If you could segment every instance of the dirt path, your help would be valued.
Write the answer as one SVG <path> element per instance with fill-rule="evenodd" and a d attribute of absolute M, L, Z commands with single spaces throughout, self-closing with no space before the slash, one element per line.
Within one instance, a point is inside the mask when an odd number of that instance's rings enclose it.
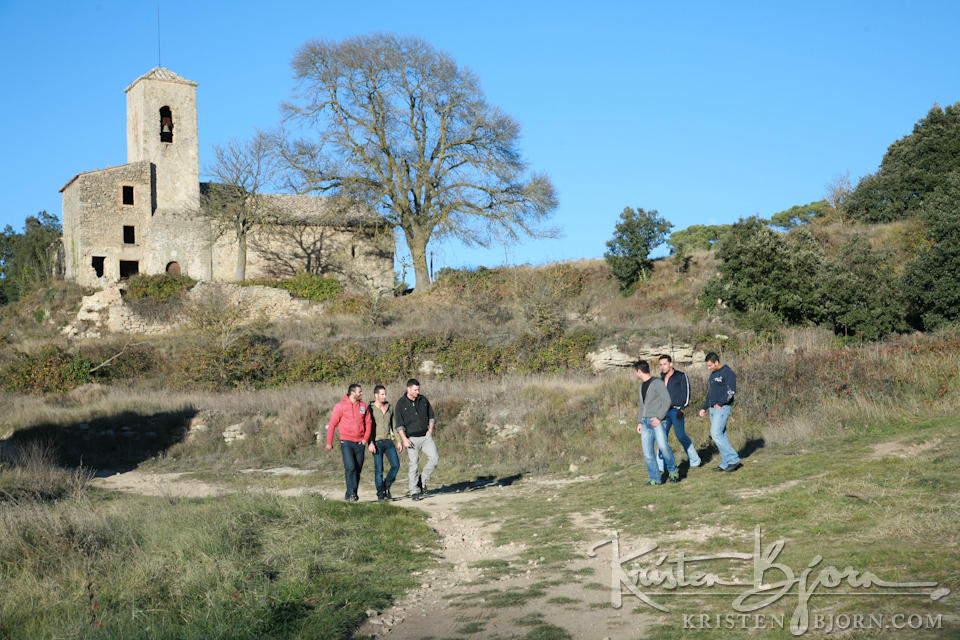
<path fill-rule="evenodd" d="M 420 509 L 428 514 L 428 523 L 438 536 L 439 562 L 426 566 L 419 574 L 421 585 L 404 595 L 396 605 L 385 611 L 368 611 L 368 620 L 359 628 L 357 637 L 408 640 L 427 638 L 523 638 L 534 630 L 539 638 L 558 638 L 628 640 L 644 637 L 651 618 L 626 606 L 619 610 L 610 607 L 610 572 L 607 560 L 587 558 L 586 551 L 593 545 L 611 535 L 600 512 L 589 510 L 569 515 L 580 539 L 575 542 L 580 558 L 558 566 L 541 567 L 539 560 L 520 558 L 526 547 L 516 543 L 497 546 L 492 540 L 499 524 L 462 517 L 461 509 L 479 499 L 527 495 L 548 497 L 563 481 L 528 478 L 505 484 L 491 484 L 440 489 L 418 503 L 406 498 L 393 501 L 396 506 Z M 238 490 L 191 478 L 189 473 L 149 473 L 135 470 L 94 479 L 92 484 L 101 488 L 170 497 L 197 497 L 221 495 Z M 317 484 L 317 476 L 304 475 L 302 487 L 278 489 L 263 486 L 263 477 L 302 474 L 299 470 L 281 468 L 246 471 L 260 476 L 249 489 L 288 496 L 311 494 L 342 500 L 342 487 Z M 361 484 L 360 496 L 376 495 L 372 484 Z"/>

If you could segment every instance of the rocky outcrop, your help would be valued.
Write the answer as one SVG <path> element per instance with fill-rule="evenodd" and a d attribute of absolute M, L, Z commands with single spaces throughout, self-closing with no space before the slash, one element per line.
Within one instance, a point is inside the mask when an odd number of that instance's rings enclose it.
<path fill-rule="evenodd" d="M 682 343 L 674 343 L 663 345 L 643 345 L 631 355 L 622 351 L 615 345 L 609 345 L 601 348 L 594 352 L 587 354 L 586 358 L 592 370 L 596 373 L 630 367 L 637 360 L 646 360 L 654 363 L 663 354 L 669 354 L 676 365 L 683 366 L 695 366 L 703 362 L 705 355 L 703 351 L 696 350 L 690 345 Z"/>
<path fill-rule="evenodd" d="M 182 326 L 187 322 L 187 315 L 182 313 L 165 320 L 146 317 L 124 301 L 122 284 L 110 283 L 102 290 L 82 299 L 76 320 L 63 329 L 64 334 L 72 338 L 100 338 L 104 333 L 149 334 L 164 334 Z M 302 317 L 318 313 L 320 305 L 308 301 L 294 298 L 287 291 L 263 286 L 242 286 L 234 284 L 201 282 L 192 287 L 184 296 L 184 305 L 209 304 L 214 301 L 222 306 L 242 306 L 247 312 L 251 320 L 262 317 L 272 320 Z"/>

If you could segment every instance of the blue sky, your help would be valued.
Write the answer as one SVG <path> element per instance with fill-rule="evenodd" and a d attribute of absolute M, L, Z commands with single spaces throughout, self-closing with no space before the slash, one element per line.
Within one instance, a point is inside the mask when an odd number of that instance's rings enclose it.
<path fill-rule="evenodd" d="M 465 249 L 453 242 L 434 247 L 436 267 L 533 263 L 601 256 L 624 206 L 656 209 L 678 229 L 694 224 L 730 223 L 745 215 L 764 215 L 824 197 L 826 183 L 849 171 L 852 181 L 876 169 L 888 144 L 909 133 L 935 102 L 945 105 L 960 101 L 960 2 L 567 2 L 563 1 L 409 2 L 187 2 L 168 0 L 160 3 L 160 60 L 165 67 L 198 83 L 201 175 L 214 146 L 274 125 L 292 88 L 290 61 L 295 49 L 310 38 L 338 39 L 381 30 L 422 37 L 477 73 L 488 99 L 522 123 L 522 150 L 532 169 L 551 176 L 561 201 L 552 222 L 564 232 L 560 239 L 526 241 L 512 248 Z M 61 214 L 60 189 L 75 173 L 125 163 L 125 86 L 158 64 L 157 2 L 65 2 L 0 0 L 0 76 L 3 80 L 2 137 L 6 147 L 0 158 L 0 223 L 20 228 L 25 217 L 41 210 Z"/>

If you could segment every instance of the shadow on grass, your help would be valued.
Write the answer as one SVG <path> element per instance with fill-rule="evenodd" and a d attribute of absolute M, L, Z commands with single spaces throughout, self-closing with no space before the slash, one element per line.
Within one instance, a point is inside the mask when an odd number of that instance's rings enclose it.
<path fill-rule="evenodd" d="M 83 467 L 93 470 L 97 476 L 106 476 L 134 469 L 142 462 L 154 457 L 184 439 L 190 421 L 196 412 L 192 408 L 183 410 L 154 413 L 141 413 L 129 411 L 71 424 L 42 423 L 15 431 L 6 442 L 7 447 L 15 451 L 36 443 L 50 448 L 57 464 L 66 467 Z"/>
<path fill-rule="evenodd" d="M 463 492 L 483 490 L 488 488 L 509 486 L 515 482 L 521 479 L 523 474 L 515 474 L 510 476 L 498 477 L 493 475 L 483 476 L 478 476 L 475 480 L 459 482 L 442 486 L 434 490 L 429 490 L 429 494 L 461 493 Z"/>

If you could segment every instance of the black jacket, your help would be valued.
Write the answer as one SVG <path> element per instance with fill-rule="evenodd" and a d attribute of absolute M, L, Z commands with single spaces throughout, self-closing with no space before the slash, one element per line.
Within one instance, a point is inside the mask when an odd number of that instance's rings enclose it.
<path fill-rule="evenodd" d="M 431 405 L 425 396 L 419 395 L 415 401 L 410 401 L 405 393 L 394 405 L 395 423 L 396 429 L 405 431 L 407 437 L 417 437 L 426 435 L 430 422 L 436 419 Z"/>
<path fill-rule="evenodd" d="M 671 407 L 684 408 L 689 404 L 690 390 L 689 383 L 685 374 L 681 371 L 675 369 L 666 386 L 671 399 Z"/>

